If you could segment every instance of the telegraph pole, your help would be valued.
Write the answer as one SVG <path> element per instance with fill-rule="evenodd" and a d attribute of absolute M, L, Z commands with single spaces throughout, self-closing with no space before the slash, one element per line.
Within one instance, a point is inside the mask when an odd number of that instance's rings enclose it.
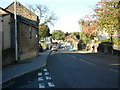
<path fill-rule="evenodd" d="M 17 35 L 17 9 L 16 11 L 17 7 L 17 0 L 15 0 L 14 5 L 14 15 L 15 27 L 15 60 L 17 63 L 18 59 L 18 48 Z"/>

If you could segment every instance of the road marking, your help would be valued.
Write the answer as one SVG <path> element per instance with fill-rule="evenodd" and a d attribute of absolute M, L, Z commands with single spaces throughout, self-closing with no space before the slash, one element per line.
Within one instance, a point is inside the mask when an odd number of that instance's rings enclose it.
<path fill-rule="evenodd" d="M 71 55 L 69 56 L 71 56 L 75 59 L 77 59 L 75 56 Z"/>
<path fill-rule="evenodd" d="M 88 63 L 92 65 L 96 65 L 95 64 L 85 60 L 81 59 L 78 59 L 84 62 Z"/>
<path fill-rule="evenodd" d="M 118 73 L 119 71 L 118 70 L 110 69 L 110 70 Z"/>
<path fill-rule="evenodd" d="M 38 76 L 42 76 L 42 75 L 41 71 L 39 74 L 38 72 Z"/>
<path fill-rule="evenodd" d="M 38 81 L 43 81 L 43 77 L 38 77 Z"/>
<path fill-rule="evenodd" d="M 45 72 L 45 75 L 49 75 L 49 72 Z"/>
<path fill-rule="evenodd" d="M 45 67 L 43 70 L 44 71 L 48 71 Z"/>
<path fill-rule="evenodd" d="M 49 76 L 44 77 L 47 79 L 45 80 L 51 80 L 51 77 Z"/>
<path fill-rule="evenodd" d="M 45 88 L 45 87 L 44 83 L 39 83 L 39 88 Z"/>
<path fill-rule="evenodd" d="M 95 65 L 95 64 L 85 60 L 81 59 L 78 60 L 80 60 L 89 64 L 94 65 Z M 79 58 L 74 57 L 76 56 L 71 55 L 74 59 L 78 59 Z"/>
<path fill-rule="evenodd" d="M 55 86 L 53 82 L 48 82 L 48 86 L 51 87 L 55 87 Z"/>
<path fill-rule="evenodd" d="M 44 76 L 42 72 L 39 72 L 38 74 L 39 78 L 38 76 L 39 86 L 38 84 L 39 88 L 54 88 L 55 86 L 55 85 L 52 81 L 52 79 L 49 75 L 48 69 L 46 67 L 42 69 L 44 72 Z M 42 76 L 43 76 L 43 77 L 42 78 Z"/>

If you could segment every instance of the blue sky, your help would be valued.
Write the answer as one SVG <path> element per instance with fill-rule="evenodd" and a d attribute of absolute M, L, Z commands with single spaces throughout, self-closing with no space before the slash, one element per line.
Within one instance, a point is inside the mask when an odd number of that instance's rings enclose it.
<path fill-rule="evenodd" d="M 80 31 L 80 26 L 78 24 L 79 19 L 81 19 L 87 14 L 93 13 L 92 7 L 93 9 L 94 7 L 97 3 L 97 2 L 101 0 L 16 0 L 18 1 L 25 6 L 27 6 L 29 4 L 43 4 L 49 7 L 50 10 L 54 12 L 57 17 L 59 18 L 58 21 L 57 20 L 54 26 L 49 26 L 52 33 L 53 30 L 61 30 L 65 32 L 73 32 Z M 6 7 L 15 0 L 0 0 L 0 7 L 6 8 L 4 7 Z"/>

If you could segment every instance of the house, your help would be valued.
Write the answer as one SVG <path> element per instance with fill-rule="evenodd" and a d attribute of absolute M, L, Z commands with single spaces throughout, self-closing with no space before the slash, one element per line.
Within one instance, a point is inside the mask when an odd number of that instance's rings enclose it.
<path fill-rule="evenodd" d="M 77 37 L 73 34 L 68 35 L 66 38 L 65 36 L 65 41 L 66 43 L 67 41 L 66 46 L 71 46 L 72 45 L 74 50 L 78 50 L 78 45 L 79 39 L 77 39 Z"/>
<path fill-rule="evenodd" d="M 38 20 L 38 16 L 36 15 L 28 9 L 18 2 L 17 3 L 17 33 L 18 49 L 18 60 L 23 60 L 37 56 L 38 56 L 39 48 L 38 30 L 39 21 Z M 15 30 L 14 15 L 12 10 L 13 10 L 14 3 L 13 3 L 9 5 L 6 9 L 0 8 L 0 27 L 2 30 L 2 58 L 3 56 L 2 60 L 3 66 L 5 66 L 7 65 L 15 62 Z M 21 9 L 22 7 L 22 11 Z M 30 13 L 32 14 L 29 14 Z"/>
<path fill-rule="evenodd" d="M 5 9 L 1 8 L 0 9 L 0 27 L 2 31 L 2 46 L 1 44 L 2 48 L 2 65 L 4 66 L 9 64 L 13 62 L 13 60 L 12 62 L 14 55 L 13 57 L 13 52 L 11 52 L 15 50 L 12 50 L 11 43 L 11 29 L 10 24 L 11 18 L 10 20 L 11 14 L 6 11 Z"/>

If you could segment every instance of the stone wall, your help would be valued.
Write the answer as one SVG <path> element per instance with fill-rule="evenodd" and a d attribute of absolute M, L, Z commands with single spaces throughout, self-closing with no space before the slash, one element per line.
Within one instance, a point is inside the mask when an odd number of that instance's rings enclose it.
<path fill-rule="evenodd" d="M 9 65 L 15 63 L 14 58 L 14 50 L 11 48 L 7 49 L 6 49 L 2 51 L 2 66 L 4 67 Z"/>
<path fill-rule="evenodd" d="M 37 56 L 39 51 L 38 52 L 39 48 L 39 47 L 37 35 L 38 33 L 37 28 L 27 24 L 20 22 L 19 23 L 19 36 L 18 34 L 19 38 L 19 48 L 20 60 L 22 60 L 30 58 Z"/>

